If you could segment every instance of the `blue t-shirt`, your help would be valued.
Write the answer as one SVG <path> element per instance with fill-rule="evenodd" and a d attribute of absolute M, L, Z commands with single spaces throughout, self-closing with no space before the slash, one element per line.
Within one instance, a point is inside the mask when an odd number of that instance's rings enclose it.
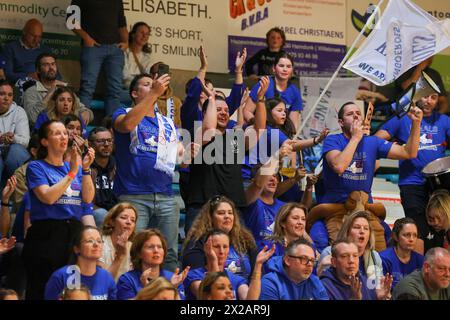
<path fill-rule="evenodd" d="M 392 143 L 374 136 L 364 136 L 359 143 L 349 166 L 342 175 L 337 175 L 329 165 L 327 160 L 323 162 L 323 172 L 324 184 L 326 187 L 326 192 L 322 199 L 323 203 L 344 203 L 347 199 L 349 194 L 353 191 L 363 191 L 369 194 L 369 201 L 372 202 L 371 193 L 371 188 L 373 180 L 375 165 L 375 161 L 380 158 L 386 158 L 391 148 Z M 323 145 L 324 158 L 328 152 L 334 150 L 343 151 L 350 141 L 342 134 L 327 136 Z"/>
<path fill-rule="evenodd" d="M 67 175 L 70 170 L 70 164 L 65 161 L 63 166 L 55 166 L 48 163 L 44 160 L 31 161 L 27 168 L 26 175 L 29 190 L 31 190 L 30 195 L 31 203 L 30 218 L 31 222 L 38 220 L 50 219 L 59 220 L 73 219 L 80 220 L 83 214 L 82 203 L 82 194 L 81 190 L 82 184 L 82 168 L 80 167 L 76 176 L 73 180 L 71 184 L 64 193 L 54 204 L 50 205 L 41 202 L 34 193 L 33 189 L 42 185 L 47 185 L 51 187 L 59 182 Z"/>
<path fill-rule="evenodd" d="M 424 256 L 414 251 L 411 252 L 411 257 L 407 265 L 400 261 L 393 247 L 390 247 L 380 252 L 380 256 L 382 260 L 383 269 L 383 273 L 386 275 L 388 273 L 393 276 L 393 280 L 392 289 L 396 286 L 398 282 L 409 274 L 417 270 L 421 270 L 424 260 Z"/>
<path fill-rule="evenodd" d="M 243 277 L 245 279 L 249 279 L 251 272 L 251 265 L 249 257 L 246 253 L 246 255 L 239 254 L 231 244 L 230 246 L 228 255 L 224 267 L 226 270 L 236 275 Z"/>
<path fill-rule="evenodd" d="M 207 269 L 203 267 L 191 270 L 190 270 L 186 278 L 183 283 L 184 285 L 186 296 L 186 300 L 196 300 L 195 296 L 190 289 L 190 285 L 195 281 L 202 281 L 207 271 Z M 234 293 L 235 299 L 238 299 L 238 289 L 241 285 L 248 284 L 247 280 L 243 278 L 232 273 L 225 269 L 224 271 L 227 275 L 231 283 Z"/>
<path fill-rule="evenodd" d="M 278 91 L 280 98 L 285 102 L 288 112 L 295 111 L 302 111 L 303 107 L 302 104 L 302 100 L 300 91 L 293 83 L 289 83 L 289 84 L 285 91 L 281 92 Z M 269 86 L 265 94 L 265 98 L 268 99 L 275 97 L 275 91 L 276 87 L 274 78 L 270 76 L 270 81 Z M 251 98 L 256 104 L 257 100 L 257 93 L 260 87 L 259 81 L 251 90 L 250 95 Z"/>
<path fill-rule="evenodd" d="M 149 117 L 145 116 L 136 129 L 133 129 L 131 133 L 121 133 L 114 129 L 114 133 L 117 170 L 114 182 L 113 190 L 118 195 L 132 195 L 160 193 L 171 196 L 173 194 L 172 187 L 172 177 L 162 171 L 154 169 L 157 157 L 157 151 L 159 131 L 159 127 L 157 117 Z M 120 115 L 127 115 L 126 108 L 119 108 L 113 115 L 112 121 L 115 122 Z"/>
<path fill-rule="evenodd" d="M 116 295 L 117 291 L 115 281 L 109 272 L 98 266 L 96 268 L 96 273 L 92 276 L 85 276 L 78 273 L 79 279 L 77 276 L 77 267 L 73 265 L 69 265 L 61 268 L 54 272 L 49 279 L 46 285 L 45 292 L 45 300 L 58 300 L 64 289 L 70 285 L 75 285 L 77 280 L 79 281 L 90 289 L 92 300 L 116 300 Z"/>
<path fill-rule="evenodd" d="M 127 300 L 135 298 L 138 293 L 142 288 L 140 278 L 143 272 L 139 270 L 133 270 L 122 274 L 118 280 L 117 285 L 117 300 Z M 173 273 L 167 270 L 160 270 L 160 276 L 170 281 L 173 275 Z M 181 283 L 178 288 L 179 295 L 181 300 L 185 299 L 184 287 Z"/>
<path fill-rule="evenodd" d="M 36 120 L 34 128 L 35 131 L 38 131 L 42 124 L 50 120 L 46 111 L 41 111 L 43 112 L 40 112 Z M 88 138 L 88 134 L 86 126 L 82 118 L 80 117 L 79 117 L 81 125 L 82 132 L 82 136 L 85 140 L 86 139 Z"/>
<path fill-rule="evenodd" d="M 273 154 L 278 151 L 281 146 L 289 137 L 284 133 L 280 129 L 271 127 L 270 125 L 266 125 L 266 129 L 259 139 L 255 146 L 245 154 L 244 163 L 242 166 L 242 175 L 244 180 L 249 180 L 252 178 L 251 171 L 254 165 L 261 163 L 266 163 Z"/>
<path fill-rule="evenodd" d="M 444 157 L 446 148 L 442 145 L 438 146 L 446 141 L 446 139 L 450 139 L 450 117 L 434 111 L 431 116 L 422 118 L 420 133 L 420 143 L 417 157 L 412 159 L 404 160 L 399 160 L 399 185 L 421 185 L 425 183 L 425 179 L 422 173 L 422 169 L 429 163 L 436 159 Z M 407 141 L 411 132 L 412 120 L 406 116 L 399 119 L 395 117 L 391 119 L 380 128 L 386 130 L 391 136 L 396 138 L 404 145 Z"/>
<path fill-rule="evenodd" d="M 284 271 L 281 272 L 272 272 L 264 275 L 261 281 L 261 291 L 260 300 L 329 300 L 327 293 L 323 285 L 317 276 L 312 273 L 309 278 L 297 284 L 290 280 L 287 276 Z"/>
<path fill-rule="evenodd" d="M 259 250 L 263 248 L 265 244 L 264 238 L 268 236 L 272 235 L 274 227 L 276 215 L 283 204 L 285 203 L 277 199 L 274 199 L 274 203 L 271 205 L 264 203 L 261 199 L 257 199 L 256 201 L 248 206 L 244 214 L 244 220 L 246 225 L 251 231 L 254 237 Z"/>

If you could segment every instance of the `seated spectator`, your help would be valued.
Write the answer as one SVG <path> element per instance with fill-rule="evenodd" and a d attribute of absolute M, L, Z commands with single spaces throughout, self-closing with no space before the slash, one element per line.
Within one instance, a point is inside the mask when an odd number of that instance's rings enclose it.
<path fill-rule="evenodd" d="M 427 222 L 430 227 L 430 233 L 425 237 L 424 242 L 425 252 L 431 248 L 436 247 L 441 247 L 449 249 L 450 237 L 450 192 L 444 189 L 439 189 L 432 194 L 426 208 L 426 216 Z"/>
<path fill-rule="evenodd" d="M 208 272 L 203 279 L 200 284 L 199 289 L 199 300 L 235 300 L 234 292 L 233 287 L 228 277 L 227 273 L 218 271 L 220 272 Z"/>
<path fill-rule="evenodd" d="M 0 222 L 0 238 L 8 236 L 11 224 L 11 219 L 9 207 L 10 198 L 16 189 L 17 181 L 14 175 L 13 175 L 8 179 L 6 184 L 2 191 L 1 199 Z"/>
<path fill-rule="evenodd" d="M 180 98 L 174 95 L 173 88 L 169 85 L 166 90 L 162 95 L 158 97 L 157 104 L 157 110 L 165 116 L 171 118 L 174 122 L 174 123 L 177 128 L 181 128 L 181 121 L 180 114 L 181 110 L 182 102 Z M 159 66 L 164 62 L 157 62 L 152 65 L 150 69 L 150 73 L 153 78 L 159 77 L 158 70 Z"/>
<path fill-rule="evenodd" d="M 50 53 L 51 49 L 41 44 L 43 29 L 42 23 L 38 20 L 33 18 L 27 21 L 23 29 L 22 37 L 5 45 L 3 49 L 3 55 L 6 61 L 5 68 L 5 72 L 7 79 L 15 83 L 17 80 L 29 78 L 36 80 L 38 79 L 35 68 L 36 57 L 43 53 Z"/>
<path fill-rule="evenodd" d="M 401 279 L 416 270 L 420 270 L 422 268 L 424 256 L 414 251 L 418 238 L 418 233 L 417 226 L 413 219 L 409 218 L 402 218 L 395 221 L 393 228 L 391 241 L 393 245 L 380 253 L 380 256 L 382 260 L 384 275 L 389 274 L 393 276 L 393 281 L 392 288 L 394 288 Z"/>
<path fill-rule="evenodd" d="M 135 299 L 136 300 L 180 300 L 179 292 L 176 287 L 169 281 L 163 277 L 158 277 L 152 281 L 141 290 L 140 290 Z"/>
<path fill-rule="evenodd" d="M 134 298 L 142 288 L 146 287 L 152 280 L 159 277 L 163 277 L 171 282 L 177 288 L 182 300 L 184 297 L 184 288 L 182 283 L 189 271 L 189 267 L 187 267 L 180 273 L 178 267 L 175 273 L 162 268 L 162 266 L 167 255 L 167 243 L 164 237 L 160 231 L 156 229 L 148 229 L 137 234 L 134 238 L 130 253 L 133 266 L 133 270 L 127 272 L 120 277 L 117 284 L 118 293 L 116 297 L 120 300 L 125 300 Z"/>
<path fill-rule="evenodd" d="M 245 279 L 249 278 L 254 267 L 254 262 L 257 254 L 255 242 L 250 232 L 241 224 L 239 216 L 233 202 L 225 196 L 216 196 L 205 203 L 186 237 L 183 247 L 181 261 L 183 267 L 189 266 L 193 269 L 204 267 L 206 263 L 206 255 L 204 251 L 204 247 L 207 235 L 211 230 L 218 229 L 229 235 L 230 241 L 229 252 L 223 266 L 227 271 L 240 276 Z"/>
<path fill-rule="evenodd" d="M 86 126 L 83 120 L 82 120 L 79 102 L 76 98 L 75 94 L 70 88 L 64 87 L 60 87 L 56 89 L 47 105 L 47 108 L 39 113 L 34 126 L 34 130 L 37 131 L 44 122 L 51 120 L 61 120 L 68 115 L 71 114 L 79 117 L 84 131 L 86 131 Z"/>
<path fill-rule="evenodd" d="M 104 218 L 109 210 L 119 202 L 113 191 L 113 185 L 116 169 L 116 162 L 114 156 L 112 155 L 114 142 L 111 131 L 104 127 L 96 127 L 90 131 L 88 139 L 90 146 L 94 148 L 96 156 L 92 165 L 91 164 L 92 176 L 96 189 L 96 192 L 94 200 L 94 216 L 96 224 L 99 228 L 103 224 Z"/>
<path fill-rule="evenodd" d="M 2 289 L 4 288 L 0 289 L 0 300 L 19 300 L 18 294 L 14 290 L 10 289 Z"/>
<path fill-rule="evenodd" d="M 81 286 L 74 288 L 70 288 L 66 287 L 63 292 L 61 298 L 61 300 L 91 300 L 91 295 L 90 290 L 86 285 L 82 284 L 79 285 Z"/>
<path fill-rule="evenodd" d="M 57 79 L 58 70 L 56 58 L 53 54 L 47 53 L 43 53 L 36 58 L 35 64 L 35 68 L 38 79 L 35 84 L 26 89 L 23 96 L 23 105 L 32 127 L 37 121 L 39 114 L 48 108 L 48 103 L 54 98 L 55 105 L 57 100 L 53 96 L 57 89 L 67 87 L 68 84 Z M 77 96 L 71 91 L 67 91 L 71 93 L 72 102 L 75 107 L 72 111 L 83 119 L 83 124 L 86 125 L 94 118 L 92 111 L 88 109 L 82 104 Z"/>
<path fill-rule="evenodd" d="M 137 216 L 137 211 L 135 207 L 128 203 L 122 202 L 113 207 L 106 216 L 103 224 L 102 233 L 102 238 L 104 242 L 102 256 L 99 260 L 99 266 L 109 271 L 116 281 L 123 274 L 132 269 L 131 259 L 130 258 L 131 240 L 133 239 L 135 231 Z"/>
<path fill-rule="evenodd" d="M 110 273 L 97 265 L 97 260 L 101 257 L 102 253 L 103 241 L 100 232 L 95 227 L 85 226 L 76 239 L 73 249 L 75 265 L 67 265 L 55 271 L 48 280 L 45 290 L 45 300 L 58 300 L 61 296 L 67 284 L 73 282 L 73 277 L 77 277 L 81 283 L 87 286 L 91 293 L 93 300 L 116 300 L 116 285 L 113 278 Z"/>
<path fill-rule="evenodd" d="M 134 24 L 129 34 L 128 39 L 129 46 L 124 52 L 123 82 L 122 90 L 120 99 L 122 104 L 129 106 L 133 103 L 128 92 L 129 87 L 133 78 L 140 74 L 146 74 L 150 73 L 151 64 L 151 50 L 148 43 L 150 34 L 150 28 L 147 23 L 141 21 Z"/>
<path fill-rule="evenodd" d="M 186 298 L 189 300 L 194 300 L 199 298 L 199 286 L 206 273 L 215 272 L 225 272 L 230 280 L 233 288 L 233 293 L 236 298 L 240 300 L 258 300 L 260 295 L 262 266 L 272 255 L 275 249 L 273 246 L 269 251 L 266 246 L 259 253 L 256 259 L 255 265 L 250 283 L 245 279 L 240 276 L 234 274 L 225 269 L 225 265 L 230 247 L 230 238 L 228 234 L 220 230 L 214 229 L 207 234 L 204 249 L 206 256 L 206 262 L 204 266 L 196 269 L 191 269 L 184 282 L 184 286 L 186 290 Z"/>
<path fill-rule="evenodd" d="M 266 274 L 262 279 L 261 288 L 261 295 L 260 299 L 265 300 L 328 300 L 327 292 L 318 277 L 312 273 L 316 262 L 316 257 L 315 250 L 311 245 L 311 243 L 303 238 L 299 238 L 289 243 L 282 256 L 272 258 L 272 265 L 271 272 Z"/>
<path fill-rule="evenodd" d="M 245 65 L 246 76 L 253 80 L 257 80 L 258 76 L 271 75 L 273 71 L 273 66 L 275 63 L 277 57 L 281 54 L 285 53 L 283 49 L 286 41 L 286 37 L 284 31 L 277 27 L 273 27 L 266 34 L 266 40 L 267 48 L 261 49 L 248 60 Z M 257 70 L 254 69 L 255 65 L 257 66 Z"/>
<path fill-rule="evenodd" d="M 23 164 L 29 157 L 29 155 L 26 149 L 30 138 L 30 134 L 27 117 L 25 111 L 13 101 L 13 88 L 12 84 L 6 81 L 0 81 L 0 118 L 1 122 L 0 131 L 0 177 L 4 176 L 7 179 L 13 174 L 15 170 Z"/>
<path fill-rule="evenodd" d="M 83 153 L 88 146 L 88 142 L 85 139 L 87 132 L 83 127 L 82 121 L 76 116 L 70 113 L 61 120 L 64 124 L 67 130 L 69 140 L 68 144 L 70 148 L 75 142 Z"/>
<path fill-rule="evenodd" d="M 450 271 L 450 254 L 447 249 L 435 247 L 437 248 L 432 248 L 425 253 L 424 263 L 421 271 L 415 271 L 401 280 L 394 289 L 393 294 L 393 300 L 450 300 L 450 279 L 449 275 Z"/>
<path fill-rule="evenodd" d="M 361 273 L 359 265 L 360 262 L 358 248 L 355 243 L 347 240 L 338 240 L 333 245 L 331 251 L 331 261 L 332 267 L 322 273 L 320 278 L 328 294 L 330 300 L 386 300 L 390 299 L 390 294 L 392 282 L 392 276 L 387 275 L 378 282 L 374 283 L 368 280 L 366 276 Z"/>
<path fill-rule="evenodd" d="M 306 223 L 307 208 L 303 205 L 299 203 L 287 203 L 282 206 L 278 212 L 275 220 L 272 234 L 264 239 L 263 244 L 268 245 L 274 244 L 276 248 L 274 256 L 283 256 L 286 248 L 290 243 L 301 238 L 306 239 L 313 247 L 316 250 L 313 245 L 313 241 L 307 233 L 305 229 Z"/>
<path fill-rule="evenodd" d="M 358 253 L 359 261 L 358 265 L 360 273 L 372 281 L 378 283 L 383 271 L 382 261 L 378 252 L 374 250 L 375 244 L 374 233 L 370 224 L 368 214 L 363 211 L 359 211 L 347 216 L 337 236 L 337 240 L 347 240 L 353 242 L 358 249 Z M 331 252 L 332 247 L 330 246 L 322 251 L 320 258 L 318 269 L 318 275 L 330 266 L 332 257 Z"/>

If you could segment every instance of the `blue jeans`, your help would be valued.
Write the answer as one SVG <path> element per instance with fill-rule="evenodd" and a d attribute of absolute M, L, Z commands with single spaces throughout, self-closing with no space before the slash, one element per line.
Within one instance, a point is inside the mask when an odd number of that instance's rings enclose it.
<path fill-rule="evenodd" d="M 103 224 L 104 219 L 108 212 L 109 211 L 103 208 L 98 208 L 93 211 L 93 215 L 97 228 L 101 229 Z"/>
<path fill-rule="evenodd" d="M 173 272 L 178 266 L 178 229 L 180 214 L 174 197 L 161 194 L 149 194 L 147 195 L 121 195 L 119 198 L 120 202 L 128 202 L 134 205 L 138 211 L 138 218 L 136 228 L 137 232 L 150 228 L 156 228 L 160 230 L 166 239 L 168 247 L 168 252 L 164 264 L 164 268 Z"/>
<path fill-rule="evenodd" d="M 120 92 L 122 89 L 122 78 L 124 62 L 124 56 L 123 51 L 114 44 L 107 45 L 102 45 L 98 47 L 82 47 L 80 60 L 81 66 L 80 101 L 88 107 L 89 107 L 96 87 L 97 80 L 101 67 L 103 66 L 106 77 L 106 86 L 105 111 L 107 115 L 112 114 L 120 105 Z"/>
<path fill-rule="evenodd" d="M 8 146 L 0 148 L 1 155 L 0 158 L 0 176 L 1 178 L 5 169 L 5 178 L 7 179 L 13 175 L 15 170 L 22 165 L 25 161 L 29 159 L 30 155 L 26 149 L 26 148 L 19 144 L 12 144 Z"/>

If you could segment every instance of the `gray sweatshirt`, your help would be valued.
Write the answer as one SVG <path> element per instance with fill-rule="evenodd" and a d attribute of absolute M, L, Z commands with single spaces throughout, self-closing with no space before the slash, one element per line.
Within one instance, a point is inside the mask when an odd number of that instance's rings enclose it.
<path fill-rule="evenodd" d="M 13 102 L 8 111 L 0 115 L 0 133 L 3 134 L 7 132 L 14 132 L 14 138 L 13 142 L 22 145 L 27 148 L 29 142 L 30 136 L 30 132 L 28 119 L 26 113 L 23 108 L 19 106 L 14 102 Z"/>

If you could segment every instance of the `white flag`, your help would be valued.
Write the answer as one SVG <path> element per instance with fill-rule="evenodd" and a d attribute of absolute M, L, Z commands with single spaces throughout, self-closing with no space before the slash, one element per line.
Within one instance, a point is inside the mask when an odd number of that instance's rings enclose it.
<path fill-rule="evenodd" d="M 361 46 L 344 65 L 345 68 L 367 79 L 378 86 L 383 86 L 392 82 L 412 67 L 450 46 L 450 19 L 440 21 L 413 3 L 408 0 L 397 0 L 389 2 L 383 14 L 368 37 Z"/>

